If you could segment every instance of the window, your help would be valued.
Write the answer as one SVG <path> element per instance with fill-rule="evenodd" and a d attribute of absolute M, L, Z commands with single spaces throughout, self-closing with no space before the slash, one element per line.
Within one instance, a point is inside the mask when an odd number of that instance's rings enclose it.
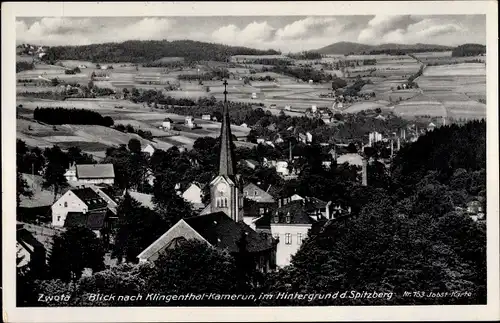
<path fill-rule="evenodd" d="M 302 237 L 302 233 L 298 233 L 297 236 L 297 242 L 299 245 L 302 244 L 303 239 Z"/>
<path fill-rule="evenodd" d="M 256 196 L 258 195 L 258 191 L 256 189 L 254 192 L 255 197 Z"/>
<path fill-rule="evenodd" d="M 224 203 L 224 207 L 227 207 L 228 206 L 228 202 L 227 198 L 225 198 L 223 199 Z"/>
<path fill-rule="evenodd" d="M 259 214 L 262 215 L 265 213 L 265 209 L 263 208 L 259 208 Z"/>
<path fill-rule="evenodd" d="M 68 207 L 68 203 L 66 202 L 64 202 L 64 206 L 65 208 Z"/>
<path fill-rule="evenodd" d="M 291 223 L 291 217 L 290 213 L 287 213 L 286 218 L 286 223 L 289 223 L 287 224 Z"/>
<path fill-rule="evenodd" d="M 58 223 L 60 221 L 61 217 L 62 216 L 58 216 L 57 219 Z"/>
<path fill-rule="evenodd" d="M 285 244 L 286 244 L 290 245 L 292 242 L 291 234 L 290 233 L 286 233 L 285 236 Z"/>
<path fill-rule="evenodd" d="M 274 216 L 274 223 L 278 223 L 279 221 L 279 215 L 277 212 Z"/>

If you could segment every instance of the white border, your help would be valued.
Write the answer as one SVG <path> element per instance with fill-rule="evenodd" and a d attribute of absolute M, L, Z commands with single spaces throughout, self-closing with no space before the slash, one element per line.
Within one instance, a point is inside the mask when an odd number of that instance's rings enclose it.
<path fill-rule="evenodd" d="M 181 321 L 288 321 L 369 320 L 373 321 L 384 320 L 494 320 L 500 318 L 499 299 L 499 236 L 498 135 L 498 60 L 497 1 L 423 1 L 316 2 L 251 2 L 238 3 L 232 2 L 134 3 L 67 3 L 36 2 L 26 3 L 2 3 L 2 162 L 3 276 L 3 319 L 7 322 L 52 322 Z M 15 26 L 15 17 L 54 16 L 167 16 L 276 15 L 369 15 L 374 14 L 425 14 L 430 15 L 449 14 L 487 14 L 487 107 L 487 171 L 488 181 L 487 198 L 488 302 L 485 306 L 389 306 L 326 307 L 198 308 L 15 308 L 15 266 L 11 259 L 15 259 L 15 220 L 15 126 Z"/>

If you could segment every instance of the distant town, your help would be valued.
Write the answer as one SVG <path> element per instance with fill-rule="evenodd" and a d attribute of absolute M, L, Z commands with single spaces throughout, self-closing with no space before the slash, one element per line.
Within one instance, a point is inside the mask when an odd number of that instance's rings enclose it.
<path fill-rule="evenodd" d="M 38 44 L 21 43 L 16 47 L 17 183 L 17 306 L 197 306 L 486 304 L 486 46 L 474 43 L 455 46 L 337 43 L 318 49 L 285 54 L 277 50 L 262 50 L 193 41 L 133 41 L 76 46 L 45 46 L 42 38 Z M 383 293 L 384 298 L 315 297 L 313 301 L 282 297 L 183 299 L 166 303 L 163 296 L 133 298 L 134 303 L 124 302 L 128 295 L 206 293 L 234 294 L 299 293 L 329 293 L 355 290 L 361 293 Z M 445 293 L 451 297 L 407 297 L 406 290 Z M 39 297 L 50 294 L 66 296 L 59 299 Z M 88 298 L 88 294 L 117 296 Z"/>

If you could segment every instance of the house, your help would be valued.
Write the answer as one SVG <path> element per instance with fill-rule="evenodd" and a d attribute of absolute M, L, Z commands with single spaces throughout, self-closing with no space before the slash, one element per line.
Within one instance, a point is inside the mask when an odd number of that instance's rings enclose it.
<path fill-rule="evenodd" d="M 351 164 L 349 165 L 361 166 L 363 165 L 363 161 L 362 156 L 356 153 L 347 153 L 349 154 L 344 154 L 338 157 L 337 160 L 337 164 L 340 165 L 346 163 Z"/>
<path fill-rule="evenodd" d="M 376 117 L 374 118 L 380 120 L 385 121 L 386 119 L 386 118 L 380 114 Z"/>
<path fill-rule="evenodd" d="M 197 127 L 197 125 L 194 121 L 194 118 L 191 116 L 187 116 L 185 119 L 184 125 L 189 128 L 192 129 Z"/>
<path fill-rule="evenodd" d="M 313 137 L 311 133 L 310 132 L 306 132 L 306 141 L 307 143 L 311 143 L 313 141 Z"/>
<path fill-rule="evenodd" d="M 274 124 L 271 124 L 266 128 L 270 131 L 275 132 L 277 130 L 276 125 L 277 124 L 272 123 Z"/>
<path fill-rule="evenodd" d="M 107 208 L 115 215 L 117 214 L 118 203 L 117 202 L 118 199 L 112 187 L 100 187 L 92 185 L 88 186 L 95 191 L 107 204 Z"/>
<path fill-rule="evenodd" d="M 52 214 L 52 225 L 58 227 L 63 227 L 67 216 L 68 212 L 79 212 L 86 213 L 91 211 L 106 210 L 108 203 L 102 198 L 92 189 L 88 187 L 83 188 L 70 189 L 63 195 L 51 206 Z"/>
<path fill-rule="evenodd" d="M 252 183 L 248 183 L 243 189 L 243 195 L 245 200 L 244 207 L 244 222 L 255 230 L 255 221 L 259 218 L 268 214 L 274 209 L 276 205 L 276 201 L 272 195 L 258 186 Z"/>
<path fill-rule="evenodd" d="M 261 230 L 268 231 L 277 242 L 276 257 L 276 265 L 280 268 L 290 264 L 291 258 L 299 249 L 304 239 L 306 239 L 309 230 L 316 221 L 306 213 L 303 201 L 295 201 L 279 207 L 275 210 L 271 216 L 263 217 L 257 220 L 255 224 L 258 231 Z"/>
<path fill-rule="evenodd" d="M 427 128 L 427 131 L 433 131 L 436 127 L 436 125 L 432 122 L 430 122 Z"/>
<path fill-rule="evenodd" d="M 290 172 L 288 168 L 288 162 L 286 161 L 277 161 L 275 166 L 276 170 L 277 173 L 281 175 L 285 176 L 290 174 Z"/>
<path fill-rule="evenodd" d="M 244 159 L 240 161 L 241 164 L 252 169 L 254 169 L 260 165 L 257 161 L 249 159 Z"/>
<path fill-rule="evenodd" d="M 265 141 L 265 138 L 257 138 L 257 144 L 261 144 L 265 143 L 266 139 Z"/>
<path fill-rule="evenodd" d="M 274 203 L 276 202 L 273 197 L 273 196 L 268 193 L 256 185 L 252 183 L 248 183 L 243 189 L 243 196 L 247 199 L 252 200 L 257 202 L 270 203 Z"/>
<path fill-rule="evenodd" d="M 162 126 L 164 130 L 171 130 L 172 128 L 173 123 L 172 119 L 168 118 L 165 118 L 162 123 Z"/>
<path fill-rule="evenodd" d="M 38 275 L 44 272 L 47 259 L 46 254 L 46 250 L 43 244 L 35 238 L 35 236 L 25 228 L 24 224 L 18 222 L 16 233 L 17 260 L 16 265 L 22 275 L 30 271 L 37 275 Z"/>
<path fill-rule="evenodd" d="M 190 185 L 181 195 L 187 202 L 191 203 L 194 207 L 198 208 L 202 208 L 204 206 L 202 202 L 202 198 L 203 194 L 202 189 L 199 184 L 191 183 Z"/>
<path fill-rule="evenodd" d="M 212 213 L 187 218 L 180 220 L 171 228 L 145 249 L 138 256 L 139 262 L 153 262 L 157 260 L 159 256 L 167 250 L 176 247 L 180 242 L 193 239 L 204 242 L 213 247 L 227 252 L 233 255 L 237 255 L 240 251 L 238 243 L 242 237 L 245 237 L 247 245 L 247 250 L 255 261 L 258 269 L 263 272 L 275 269 L 275 243 L 272 238 L 264 235 L 260 235 L 243 222 L 236 222 L 226 215 L 226 213 L 220 211 Z"/>
<path fill-rule="evenodd" d="M 77 181 L 83 184 L 109 184 L 113 185 L 115 176 L 113 164 L 82 164 L 80 165 L 76 165 L 76 177 Z"/>
<path fill-rule="evenodd" d="M 279 144 L 283 143 L 284 141 L 281 135 L 279 134 L 277 134 L 275 138 L 274 143 Z"/>
<path fill-rule="evenodd" d="M 149 143 L 146 147 L 141 150 L 144 153 L 150 154 L 148 155 L 151 156 L 153 155 L 155 150 L 156 150 L 154 146 L 150 144 Z"/>
<path fill-rule="evenodd" d="M 305 144 L 307 143 L 307 136 L 305 134 L 301 133 L 297 136 L 299 136 L 299 141 Z"/>
<path fill-rule="evenodd" d="M 65 172 L 64 176 L 68 182 L 77 181 L 76 170 L 76 166 L 74 163 L 70 165 L 69 169 Z"/>
<path fill-rule="evenodd" d="M 373 132 L 369 133 L 369 146 L 372 147 L 374 143 L 381 141 L 382 141 L 383 137 L 381 133 L 376 132 Z"/>
<path fill-rule="evenodd" d="M 202 120 L 206 120 L 210 121 L 211 120 L 211 116 L 209 114 L 206 114 L 202 115 Z"/>
<path fill-rule="evenodd" d="M 72 228 L 81 226 L 87 228 L 91 230 L 95 233 L 98 238 L 102 238 L 107 239 L 111 229 L 110 222 L 110 214 L 109 210 L 105 209 L 106 210 L 100 210 L 88 212 L 68 212 L 64 224 L 64 228 Z"/>
<path fill-rule="evenodd" d="M 248 128 L 248 125 L 245 123 L 244 123 L 240 125 L 241 127 Z"/>

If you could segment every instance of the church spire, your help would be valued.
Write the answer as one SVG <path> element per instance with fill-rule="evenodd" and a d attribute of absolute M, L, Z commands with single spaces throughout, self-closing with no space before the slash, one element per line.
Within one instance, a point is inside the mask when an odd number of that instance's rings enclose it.
<path fill-rule="evenodd" d="M 224 102 L 222 116 L 221 133 L 220 138 L 221 142 L 219 158 L 219 175 L 222 175 L 232 177 L 234 176 L 236 172 L 234 152 L 233 148 L 232 135 L 230 125 L 230 121 L 228 108 L 227 95 L 228 94 L 227 89 L 228 82 L 224 79 Z"/>

